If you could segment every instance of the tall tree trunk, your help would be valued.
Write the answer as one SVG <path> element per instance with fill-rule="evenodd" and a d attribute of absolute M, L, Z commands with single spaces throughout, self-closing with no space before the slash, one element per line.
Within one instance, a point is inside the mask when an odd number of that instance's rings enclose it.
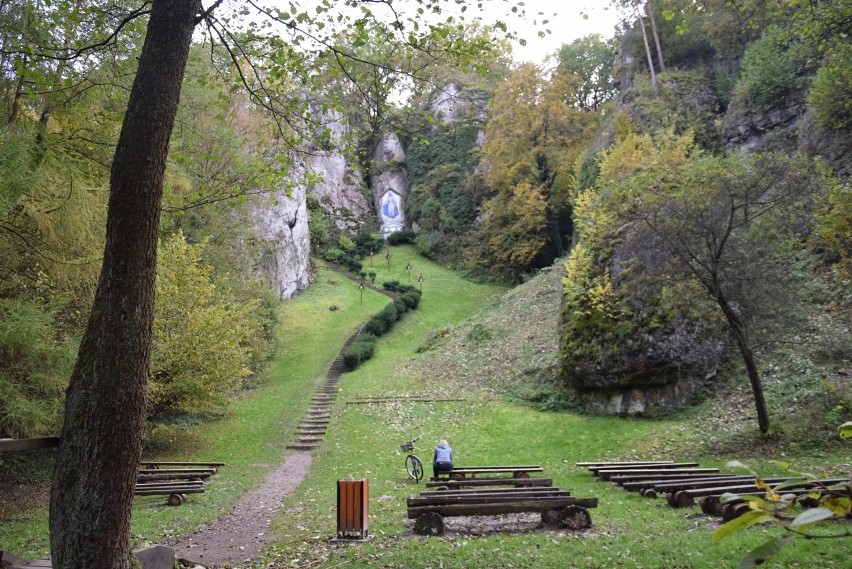
<path fill-rule="evenodd" d="M 55 569 L 127 569 L 130 563 L 129 532 L 135 475 L 141 455 L 152 332 L 157 240 L 166 157 L 193 31 L 202 4 L 197 0 L 154 0 L 139 64 L 112 164 L 106 238 L 103 265 L 91 314 L 66 395 L 62 440 L 53 473 L 50 509 L 51 554 Z"/>
<path fill-rule="evenodd" d="M 656 95 L 657 89 L 656 75 L 653 62 L 644 21 L 641 11 L 638 11 L 638 17 L 642 34 L 645 49 L 653 88 Z"/>
<path fill-rule="evenodd" d="M 664 61 L 663 54 L 653 12 L 652 0 L 648 0 L 646 6 L 646 12 L 651 23 L 652 31 L 657 52 L 657 57 L 661 73 L 665 73 L 666 69 Z"/>
<path fill-rule="evenodd" d="M 715 295 L 717 301 L 724 314 L 744 361 L 752 390 L 757 414 L 759 429 L 763 434 L 769 431 L 769 417 L 761 380 L 746 329 L 740 317 L 721 292 L 717 291 Z"/>

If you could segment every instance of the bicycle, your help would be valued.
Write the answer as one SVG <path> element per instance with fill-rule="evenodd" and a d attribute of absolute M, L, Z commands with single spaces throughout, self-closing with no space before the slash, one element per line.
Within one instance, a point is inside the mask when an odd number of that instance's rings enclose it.
<path fill-rule="evenodd" d="M 403 451 L 408 453 L 405 459 L 405 465 L 408 476 L 418 482 L 424 477 L 424 471 L 422 461 L 414 453 L 414 443 L 421 437 L 417 437 L 399 446 Z"/>

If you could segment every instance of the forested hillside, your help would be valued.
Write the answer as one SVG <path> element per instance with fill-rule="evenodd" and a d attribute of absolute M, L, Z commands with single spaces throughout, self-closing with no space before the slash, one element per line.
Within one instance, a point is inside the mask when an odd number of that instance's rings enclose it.
<path fill-rule="evenodd" d="M 701 388 L 731 354 L 740 354 L 759 397 L 759 372 L 754 351 L 788 339 L 779 329 L 812 329 L 806 319 L 824 317 L 841 329 L 848 312 L 849 261 L 850 15 L 847 3 L 727 2 L 686 3 L 657 0 L 637 12 L 632 3 L 614 3 L 624 21 L 612 38 L 589 36 L 563 45 L 548 67 L 509 64 L 507 44 L 496 40 L 475 69 L 447 64 L 429 66 L 427 80 L 415 83 L 406 108 L 397 107 L 390 94 L 403 83 L 392 74 L 366 94 L 353 87 L 382 53 L 382 44 L 342 37 L 342 45 L 358 53 L 347 72 L 354 84 L 327 70 L 312 78 L 317 89 L 310 97 L 315 137 L 307 152 L 339 146 L 362 190 L 389 168 L 402 168 L 411 191 L 404 205 L 408 236 L 422 254 L 481 278 L 514 282 L 567 256 L 560 350 L 564 378 L 597 411 L 630 413 L 679 404 Z M 306 204 L 310 250 L 363 272 L 375 219 L 369 212 L 342 222 L 340 198 L 311 191 L 325 173 L 298 166 L 299 158 L 288 151 L 302 131 L 253 96 L 266 85 L 241 83 L 227 50 L 213 44 L 192 47 L 166 174 L 149 419 L 161 419 L 188 412 L 221 412 L 224 392 L 239 388 L 269 353 L 275 295 L 267 266 L 271 253 L 254 220 L 264 201 L 287 199 L 296 188 Z M 97 40 L 101 31 L 40 31 L 38 5 L 4 6 L 3 106 L 6 125 L 0 150 L 3 264 L 0 331 L 3 359 L 0 432 L 13 436 L 52 434 L 59 428 L 63 392 L 95 288 L 103 242 L 110 150 L 120 125 L 141 30 L 129 25 L 110 62 L 90 57 L 82 67 L 68 67 L 61 56 L 25 55 L 64 33 L 78 43 Z M 398 132 L 406 153 L 403 161 L 377 166 L 370 157 L 385 132 Z M 473 30 L 471 45 L 488 37 L 487 30 Z M 826 349 L 841 360 L 849 354 Z M 345 122 L 344 135 L 331 132 Z"/>
<path fill-rule="evenodd" d="M 719 384 L 748 386 L 754 429 L 763 435 L 785 427 L 792 413 L 818 437 L 830 438 L 852 412 L 850 318 L 852 254 L 852 3 L 839 0 L 611 0 L 622 21 L 612 35 L 569 38 L 546 64 L 518 63 L 511 58 L 515 36 L 504 21 L 484 22 L 475 3 L 422 0 L 383 2 L 228 3 L 29 0 L 0 5 L 0 439 L 63 435 L 54 476 L 51 526 L 55 562 L 88 566 L 74 540 L 97 540 L 106 558 L 125 559 L 136 466 L 144 444 L 153 449 L 179 430 L 226 416 L 233 400 L 253 389 L 271 355 L 289 349 L 275 330 L 279 303 L 309 287 L 320 261 L 343 265 L 363 284 L 376 279 L 373 262 L 393 262 L 384 244 L 413 244 L 417 252 L 476 281 L 514 285 L 559 274 L 559 288 L 541 293 L 560 304 L 535 334 L 504 333 L 511 343 L 489 347 L 489 366 L 516 359 L 530 364 L 495 382 L 493 389 L 552 408 L 616 415 L 659 416 L 695 402 Z M 537 299 L 528 290 L 516 292 L 513 319 Z M 469 341 L 489 340 L 487 327 L 470 330 Z M 467 351 L 459 347 L 436 361 L 450 361 Z M 92 490 L 109 500 L 90 500 Z"/>

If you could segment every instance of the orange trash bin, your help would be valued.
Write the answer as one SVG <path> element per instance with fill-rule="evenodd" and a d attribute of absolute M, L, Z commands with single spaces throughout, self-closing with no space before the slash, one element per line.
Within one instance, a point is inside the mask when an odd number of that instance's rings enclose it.
<path fill-rule="evenodd" d="M 369 488 L 368 480 L 338 480 L 337 487 L 337 504 L 338 510 L 337 539 L 353 539 L 366 540 L 368 535 L 368 510 Z"/>

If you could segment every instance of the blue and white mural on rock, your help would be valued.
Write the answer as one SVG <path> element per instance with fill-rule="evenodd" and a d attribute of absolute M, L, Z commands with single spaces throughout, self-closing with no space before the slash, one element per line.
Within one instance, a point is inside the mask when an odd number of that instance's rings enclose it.
<path fill-rule="evenodd" d="M 403 229 L 403 225 L 404 219 L 402 211 L 402 199 L 400 195 L 393 191 L 388 191 L 381 196 L 380 207 L 380 215 L 382 223 L 381 233 L 386 235 Z"/>
<path fill-rule="evenodd" d="M 373 155 L 373 160 L 376 167 L 384 166 L 383 171 L 372 179 L 371 187 L 375 206 L 377 210 L 380 223 L 380 233 L 384 237 L 405 228 L 404 201 L 408 191 L 407 173 L 404 164 L 405 154 L 401 142 L 395 134 L 390 133 L 382 136 Z M 389 167 L 389 162 L 397 162 L 399 167 Z"/>

